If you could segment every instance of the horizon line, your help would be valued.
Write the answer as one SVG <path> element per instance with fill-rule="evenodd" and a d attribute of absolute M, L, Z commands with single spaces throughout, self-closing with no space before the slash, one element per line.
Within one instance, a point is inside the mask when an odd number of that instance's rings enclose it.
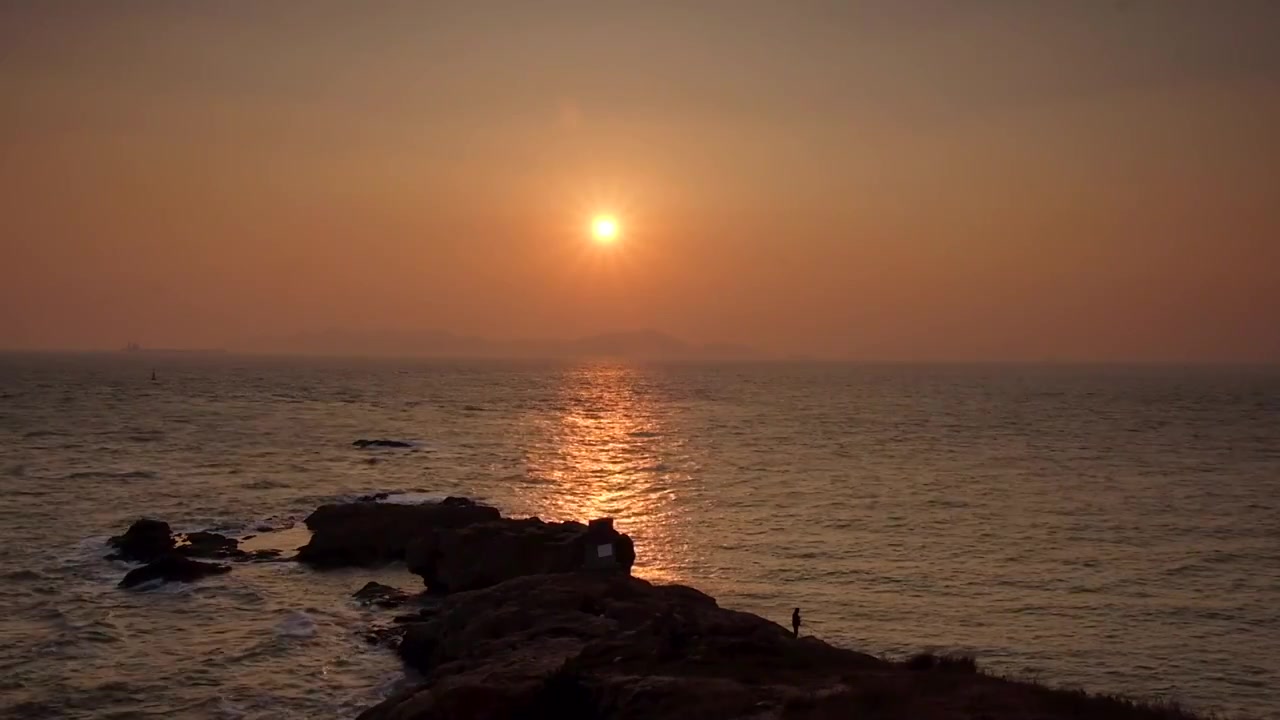
<path fill-rule="evenodd" d="M 602 360 L 689 364 L 837 364 L 879 366 L 1027 366 L 1200 367 L 1280 368 L 1280 359 L 1119 358 L 1115 359 L 1085 358 L 1066 359 L 990 358 L 885 358 L 846 356 L 830 356 L 800 353 L 789 355 L 764 354 L 748 357 L 707 357 L 648 354 L 601 354 L 581 353 L 509 355 L 499 354 L 401 353 L 277 351 L 262 351 L 214 348 L 159 348 L 134 352 L 99 347 L 85 348 L 52 347 L 26 348 L 0 347 L 0 355 L 101 355 L 119 357 L 145 357 L 149 356 L 299 359 L 337 359 L 487 361 L 598 361 Z"/>

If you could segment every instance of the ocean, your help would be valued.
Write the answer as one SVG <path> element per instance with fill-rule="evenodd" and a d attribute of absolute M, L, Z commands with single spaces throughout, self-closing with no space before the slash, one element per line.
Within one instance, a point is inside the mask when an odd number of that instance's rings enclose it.
<path fill-rule="evenodd" d="M 318 504 L 379 491 L 401 502 L 466 494 L 513 515 L 582 520 L 607 515 L 635 539 L 640 577 L 697 586 L 728 606 L 788 623 L 792 607 L 801 607 L 807 633 L 866 652 L 898 657 L 924 650 L 972 653 L 988 670 L 1052 684 L 1144 697 L 1161 696 L 1234 717 L 1280 717 L 1280 371 L 1261 367 L 775 364 L 674 364 L 597 361 L 530 362 L 286 358 L 119 354 L 0 354 L 0 713 L 22 718 L 351 718 L 403 680 L 394 654 L 364 641 L 364 630 L 394 611 L 361 608 L 349 595 L 370 579 L 414 590 L 421 584 L 401 567 L 317 573 L 291 563 L 239 565 L 228 575 L 140 592 L 115 588 L 128 566 L 103 559 L 105 540 L 142 515 L 167 520 L 179 530 L 211 529 L 238 535 L 293 528 Z M 359 438 L 408 440 L 411 449 L 357 449 Z"/>

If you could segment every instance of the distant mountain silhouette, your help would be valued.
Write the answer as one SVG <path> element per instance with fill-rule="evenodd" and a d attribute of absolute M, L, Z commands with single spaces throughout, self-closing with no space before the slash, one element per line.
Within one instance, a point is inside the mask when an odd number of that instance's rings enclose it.
<path fill-rule="evenodd" d="M 237 349 L 252 352 L 339 355 L 512 358 L 605 357 L 648 359 L 750 359 L 760 357 L 759 353 L 745 346 L 723 343 L 697 345 L 655 330 L 609 332 L 572 339 L 537 339 L 497 340 L 433 330 L 415 332 L 336 329 L 252 340 Z"/>
<path fill-rule="evenodd" d="M 619 332 L 590 336 L 568 343 L 567 347 L 573 355 L 619 356 L 679 356 L 686 355 L 695 350 L 688 343 L 668 335 L 650 330 L 633 332 Z"/>

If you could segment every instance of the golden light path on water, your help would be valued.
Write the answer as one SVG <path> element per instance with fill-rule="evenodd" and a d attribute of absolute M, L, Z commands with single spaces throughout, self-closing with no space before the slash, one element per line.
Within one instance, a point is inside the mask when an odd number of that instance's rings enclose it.
<path fill-rule="evenodd" d="M 546 519 L 584 520 L 600 517 L 613 517 L 619 530 L 630 534 L 638 545 L 635 574 L 655 582 L 689 582 L 680 569 L 694 559 L 677 495 L 696 468 L 683 452 L 685 440 L 669 425 L 652 399 L 654 389 L 644 374 L 628 366 L 591 364 L 568 370 L 561 387 L 557 412 L 532 420 L 540 439 L 527 445 L 529 471 L 557 487 L 542 499 Z"/>

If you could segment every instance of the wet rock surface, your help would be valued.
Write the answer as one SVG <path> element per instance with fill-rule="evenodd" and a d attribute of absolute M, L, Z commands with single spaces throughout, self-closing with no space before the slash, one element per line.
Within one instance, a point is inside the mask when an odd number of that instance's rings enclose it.
<path fill-rule="evenodd" d="M 134 522 L 123 535 L 111 537 L 108 541 L 108 545 L 115 548 L 115 552 L 108 556 L 109 559 L 117 559 L 138 562 L 149 562 L 174 550 L 175 542 L 169 523 L 145 517 Z"/>
<path fill-rule="evenodd" d="M 361 502 L 324 505 L 307 517 L 304 523 L 313 533 L 309 542 L 299 550 L 298 560 L 316 568 L 367 567 L 404 559 L 407 546 L 417 538 L 437 530 L 454 528 L 501 518 L 498 510 L 464 498 L 447 498 L 440 502 L 415 505 Z"/>
<path fill-rule="evenodd" d="M 385 608 L 392 608 L 400 606 L 410 599 L 410 595 L 402 590 L 372 581 L 367 583 L 361 588 L 353 593 L 352 597 L 361 603 L 367 605 L 374 605 Z"/>
<path fill-rule="evenodd" d="M 145 563 L 142 567 L 131 570 L 118 585 L 122 587 L 133 587 L 153 580 L 191 582 L 207 576 L 229 572 L 230 566 L 196 561 L 192 558 L 261 562 L 280 562 L 280 551 L 276 549 L 241 550 L 238 540 L 219 533 L 203 531 L 175 535 L 167 522 L 144 518 L 133 523 L 123 535 L 110 538 L 107 544 L 116 549 L 106 559 Z"/>
<path fill-rule="evenodd" d="M 409 625 L 398 648 L 403 661 L 426 677 L 422 686 L 393 697 L 359 716 L 364 720 L 435 718 L 611 717 L 692 718 L 765 717 L 838 682 L 847 674 L 887 671 L 891 666 L 868 655 L 835 648 L 811 639 L 796 640 L 781 626 L 753 615 L 720 608 L 713 598 L 685 586 L 657 586 L 625 575 L 577 572 L 520 577 L 483 590 L 449 596 L 431 620 Z"/>
<path fill-rule="evenodd" d="M 555 718 L 645 720 L 835 718 L 985 720 L 1096 718 L 1103 720 L 1192 720 L 1177 708 L 1143 706 L 1111 698 L 1056 690 L 981 674 L 970 659 L 939 659 L 930 663 L 895 663 L 831 645 L 812 637 L 795 638 L 789 630 L 756 615 L 720 608 L 714 599 L 690 587 L 657 585 L 619 574 L 576 572 L 519 577 L 482 590 L 448 596 L 431 619 L 407 625 L 397 649 L 405 663 L 422 674 L 424 680 L 360 714 L 359 720 L 498 719 Z"/>
<path fill-rule="evenodd" d="M 240 548 L 240 541 L 217 533 L 202 531 L 179 536 L 175 552 L 188 557 L 211 559 L 222 559 L 265 562 L 278 560 L 281 553 L 279 549 L 262 549 L 247 551 Z"/>
<path fill-rule="evenodd" d="M 352 443 L 353 447 L 362 448 L 410 448 L 414 446 L 411 443 L 403 441 L 384 439 L 357 439 Z"/>
<path fill-rule="evenodd" d="M 156 580 L 164 581 L 191 582 L 209 576 L 230 572 L 231 568 L 226 565 L 202 562 L 175 554 L 171 554 L 157 559 L 127 573 L 118 585 L 123 588 L 130 588 Z"/>
<path fill-rule="evenodd" d="M 586 525 L 576 522 L 546 523 L 537 518 L 519 519 L 502 518 L 486 522 L 450 528 L 442 528 L 419 536 L 408 545 L 406 559 L 410 571 L 423 577 L 424 584 L 432 593 L 447 593 L 481 589 L 519 576 L 584 570 L 628 574 L 635 559 L 634 547 L 630 537 L 615 531 L 611 519 L 597 519 Z"/>
<path fill-rule="evenodd" d="M 188 557 L 209 558 L 226 558 L 237 557 L 246 555 L 239 550 L 238 541 L 218 533 L 199 531 L 182 536 L 181 543 L 175 548 L 177 552 Z"/>

